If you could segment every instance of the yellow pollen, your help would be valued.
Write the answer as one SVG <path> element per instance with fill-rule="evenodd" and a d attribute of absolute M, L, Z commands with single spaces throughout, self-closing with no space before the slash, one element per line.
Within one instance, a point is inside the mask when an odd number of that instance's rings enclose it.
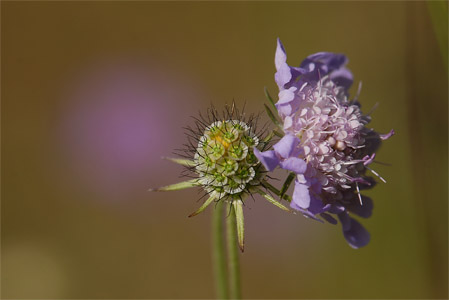
<path fill-rule="evenodd" d="M 230 145 L 231 144 L 227 142 L 220 136 L 216 136 L 213 138 L 211 139 L 214 140 L 222 144 L 226 150 L 227 150 Z"/>

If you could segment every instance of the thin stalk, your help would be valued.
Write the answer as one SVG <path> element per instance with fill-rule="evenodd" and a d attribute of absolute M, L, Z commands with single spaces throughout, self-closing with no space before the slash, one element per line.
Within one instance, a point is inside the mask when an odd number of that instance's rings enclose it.
<path fill-rule="evenodd" d="M 227 288 L 228 284 L 227 280 L 226 263 L 224 240 L 224 236 L 223 215 L 224 201 L 219 201 L 213 211 L 212 224 L 212 231 L 213 251 L 212 255 L 213 259 L 214 273 L 215 282 L 216 294 L 217 299 L 228 299 L 228 293 Z"/>
<path fill-rule="evenodd" d="M 237 242 L 237 238 L 236 217 L 234 207 L 230 205 L 230 211 L 229 216 L 226 218 L 227 234 L 228 265 L 229 277 L 230 299 L 240 299 L 241 297 L 240 275 L 239 258 L 239 250 Z"/>

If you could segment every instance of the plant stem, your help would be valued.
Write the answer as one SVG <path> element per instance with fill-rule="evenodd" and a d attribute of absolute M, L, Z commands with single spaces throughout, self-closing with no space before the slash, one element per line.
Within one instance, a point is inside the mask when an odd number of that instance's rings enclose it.
<path fill-rule="evenodd" d="M 212 257 L 213 255 L 214 275 L 215 279 L 216 295 L 217 299 L 228 299 L 228 293 L 227 288 L 228 284 L 227 279 L 225 250 L 224 242 L 223 209 L 225 205 L 224 201 L 219 201 L 213 211 L 212 224 L 212 232 L 213 250 Z"/>
<path fill-rule="evenodd" d="M 229 277 L 230 299 L 241 299 L 240 284 L 239 256 L 238 249 L 237 240 L 236 217 L 234 207 L 230 205 L 230 211 L 229 215 L 226 219 L 227 231 L 227 239 L 228 261 L 228 265 Z"/>

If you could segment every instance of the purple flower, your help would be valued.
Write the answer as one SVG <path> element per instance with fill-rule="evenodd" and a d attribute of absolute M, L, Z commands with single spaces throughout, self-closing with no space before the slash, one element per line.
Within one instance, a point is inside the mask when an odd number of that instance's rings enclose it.
<path fill-rule="evenodd" d="M 353 80 L 351 72 L 345 68 L 347 59 L 344 55 L 322 52 L 311 55 L 304 60 L 298 68 L 289 66 L 286 62 L 286 53 L 279 39 L 275 57 L 276 70 L 275 79 L 279 87 L 279 101 L 275 104 L 282 119 L 285 136 L 268 152 L 253 152 L 269 171 L 278 166 L 296 174 L 295 186 L 290 207 L 302 212 L 305 216 L 321 221 L 318 216 L 333 224 L 337 223 L 335 215 L 342 225 L 344 236 L 351 247 L 358 248 L 367 245 L 371 236 L 351 215 L 367 218 L 371 216 L 373 205 L 371 199 L 361 195 L 359 190 L 372 187 L 373 179 L 366 175 L 367 169 L 384 181 L 369 165 L 374 161 L 376 151 L 383 140 L 389 138 L 395 131 L 382 135 L 366 127 L 370 120 L 370 116 L 362 114 L 358 101 L 348 99 L 348 90 Z"/>
<path fill-rule="evenodd" d="M 321 52 L 310 55 L 301 63 L 300 67 L 291 67 L 286 63 L 287 55 L 281 42 L 278 38 L 275 59 L 275 64 L 277 72 L 275 74 L 275 80 L 279 88 L 279 100 L 276 105 L 280 115 L 289 115 L 297 106 L 301 99 L 298 98 L 297 91 L 301 90 L 306 85 L 314 85 L 323 77 L 328 75 L 331 80 L 342 87 L 347 91 L 352 84 L 353 80 L 352 74 L 345 66 L 348 61 L 345 55 L 326 52 Z"/>

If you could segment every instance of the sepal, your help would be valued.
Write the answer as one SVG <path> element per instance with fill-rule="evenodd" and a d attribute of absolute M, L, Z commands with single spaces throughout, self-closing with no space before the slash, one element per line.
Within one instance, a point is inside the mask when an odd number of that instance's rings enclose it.
<path fill-rule="evenodd" d="M 212 193 L 211 195 L 203 204 L 198 210 L 188 216 L 189 218 L 197 215 L 203 211 L 215 200 L 216 200 L 218 195 L 216 193 Z"/>
<path fill-rule="evenodd" d="M 244 249 L 244 223 L 243 206 L 243 202 L 240 200 L 234 200 L 232 203 L 234 210 L 236 218 L 237 231 L 239 248 L 243 253 Z"/>
<path fill-rule="evenodd" d="M 151 188 L 147 191 L 171 191 L 180 190 L 193 187 L 198 186 L 200 185 L 197 178 L 174 184 L 158 188 L 154 189 Z"/>
<path fill-rule="evenodd" d="M 292 212 L 291 210 L 279 202 L 275 200 L 272 196 L 260 189 L 255 190 L 261 195 L 268 201 L 279 208 L 283 210 L 288 212 Z"/>

